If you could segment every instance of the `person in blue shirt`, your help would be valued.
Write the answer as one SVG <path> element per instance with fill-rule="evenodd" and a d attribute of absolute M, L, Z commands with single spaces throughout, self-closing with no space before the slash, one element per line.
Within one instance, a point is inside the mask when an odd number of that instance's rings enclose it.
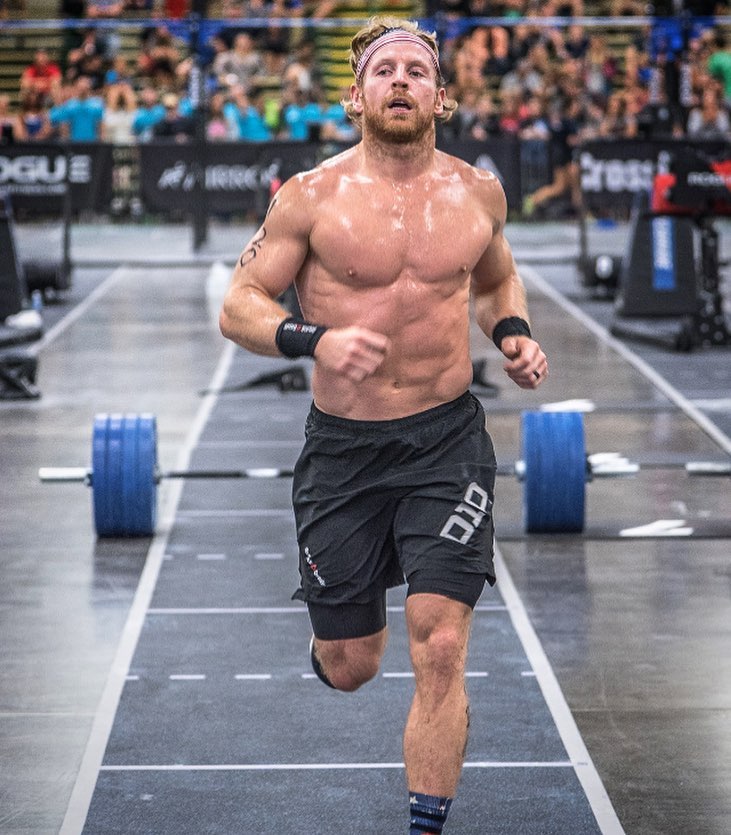
<path fill-rule="evenodd" d="M 323 108 L 313 95 L 309 95 L 303 90 L 292 86 L 284 95 L 291 101 L 283 106 L 282 114 L 284 131 L 284 138 L 296 141 L 318 140 L 323 114 Z"/>
<path fill-rule="evenodd" d="M 92 86 L 89 78 L 81 75 L 75 83 L 72 96 L 65 102 L 52 108 L 50 112 L 50 121 L 53 126 L 61 127 L 67 138 L 73 141 L 96 141 L 100 139 L 102 118 L 104 114 L 104 102 L 99 98 L 92 95 Z"/>
<path fill-rule="evenodd" d="M 242 85 L 237 85 L 232 89 L 230 98 L 223 107 L 223 114 L 233 129 L 233 134 L 239 141 L 258 142 L 263 142 L 272 139 L 272 133 L 265 121 L 261 111 L 262 107 L 261 97 L 254 92 L 256 102 L 260 106 L 255 106 Z"/>
<path fill-rule="evenodd" d="M 139 95 L 140 105 L 136 111 L 132 126 L 133 132 L 139 141 L 148 141 L 152 138 L 155 125 L 164 119 L 165 109 L 158 99 L 158 92 L 151 86 L 144 86 Z"/>
<path fill-rule="evenodd" d="M 348 117 L 344 107 L 341 103 L 325 104 L 321 117 L 320 139 L 324 141 L 333 141 L 348 142 L 357 140 L 359 137 L 359 131 Z"/>

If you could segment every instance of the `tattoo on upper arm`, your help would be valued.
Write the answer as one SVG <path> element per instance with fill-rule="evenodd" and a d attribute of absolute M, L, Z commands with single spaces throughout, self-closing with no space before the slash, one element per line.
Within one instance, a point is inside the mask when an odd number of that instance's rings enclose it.
<path fill-rule="evenodd" d="M 261 249 L 264 240 L 266 236 L 266 229 L 263 225 L 261 228 L 241 255 L 239 262 L 240 267 L 244 267 L 253 260 Z"/>

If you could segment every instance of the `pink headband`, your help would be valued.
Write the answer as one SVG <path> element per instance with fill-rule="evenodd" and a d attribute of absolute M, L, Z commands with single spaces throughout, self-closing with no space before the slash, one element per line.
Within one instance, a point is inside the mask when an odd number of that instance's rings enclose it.
<path fill-rule="evenodd" d="M 419 37 L 403 29 L 396 28 L 387 30 L 381 35 L 371 42 L 361 55 L 357 63 L 355 75 L 356 82 L 359 82 L 363 74 L 368 63 L 376 51 L 382 47 L 394 43 L 400 43 L 404 42 L 416 44 L 426 50 L 431 60 L 438 78 L 440 75 L 440 69 L 437 57 L 432 49 Z"/>

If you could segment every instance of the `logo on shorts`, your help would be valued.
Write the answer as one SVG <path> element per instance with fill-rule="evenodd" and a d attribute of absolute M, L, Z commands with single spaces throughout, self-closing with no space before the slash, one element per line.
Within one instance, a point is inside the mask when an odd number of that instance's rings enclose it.
<path fill-rule="evenodd" d="M 309 551 L 309 547 L 304 547 L 304 554 L 305 560 L 314 577 L 320 585 L 325 588 L 326 584 L 325 582 L 319 573 L 317 563 L 314 562 Z"/>
<path fill-rule="evenodd" d="M 463 500 L 455 509 L 440 532 L 440 536 L 457 542 L 463 545 L 468 542 L 485 517 L 490 502 L 487 492 L 474 482 L 471 482 L 466 491 Z"/>

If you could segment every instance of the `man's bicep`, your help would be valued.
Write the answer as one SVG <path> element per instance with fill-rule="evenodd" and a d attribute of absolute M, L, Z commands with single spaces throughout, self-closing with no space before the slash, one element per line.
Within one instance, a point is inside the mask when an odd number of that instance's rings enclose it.
<path fill-rule="evenodd" d="M 516 273 L 516 268 L 511 249 L 503 234 L 499 231 L 492 239 L 490 243 L 483 253 L 472 272 L 472 288 L 474 296 L 478 297 L 492 293 L 504 283 L 509 282 Z"/>
<path fill-rule="evenodd" d="M 244 248 L 239 257 L 234 274 L 234 282 L 257 287 L 272 298 L 276 298 L 290 286 L 297 276 L 308 254 L 309 240 L 306 230 L 302 229 L 301 219 L 294 214 L 278 208 L 275 202 L 270 209 L 265 220 Z"/>
<path fill-rule="evenodd" d="M 512 252 L 506 240 L 500 235 L 496 235 L 473 272 L 472 281 L 472 289 L 476 319 L 482 331 L 491 339 L 495 325 L 503 318 L 514 316 L 527 319 L 525 289 L 516 267 Z"/>

